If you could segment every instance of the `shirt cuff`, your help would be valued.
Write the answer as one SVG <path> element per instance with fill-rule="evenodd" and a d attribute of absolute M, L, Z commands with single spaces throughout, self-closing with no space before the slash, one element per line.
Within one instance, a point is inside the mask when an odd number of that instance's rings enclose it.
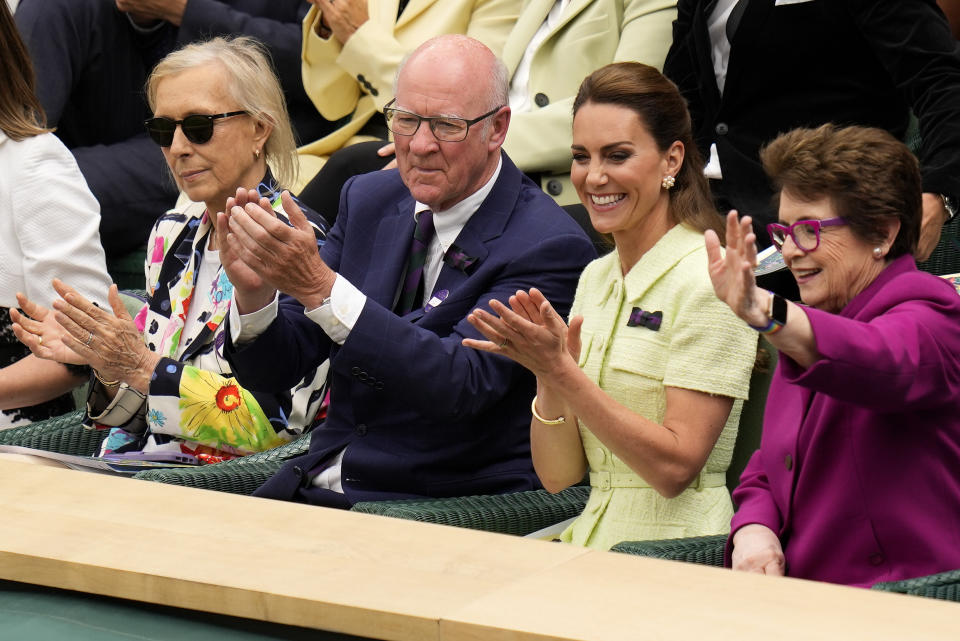
<path fill-rule="evenodd" d="M 321 327 L 331 340 L 340 345 L 344 343 L 355 325 L 368 298 L 345 278 L 337 274 L 329 299 L 325 300 L 319 307 L 305 312 L 306 316 Z"/>
<path fill-rule="evenodd" d="M 278 310 L 278 300 L 279 294 L 275 294 L 274 298 L 271 303 L 257 311 L 244 315 L 240 314 L 235 304 L 230 306 L 230 338 L 233 345 L 238 346 L 251 342 L 266 330 L 277 316 Z"/>

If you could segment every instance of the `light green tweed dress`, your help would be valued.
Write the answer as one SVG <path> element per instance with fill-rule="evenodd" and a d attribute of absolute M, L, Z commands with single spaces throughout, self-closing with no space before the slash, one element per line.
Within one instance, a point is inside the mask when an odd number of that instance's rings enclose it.
<path fill-rule="evenodd" d="M 743 399 L 747 397 L 757 342 L 756 333 L 740 320 L 714 294 L 708 274 L 703 235 L 683 225 L 675 225 L 623 278 L 616 250 L 588 265 L 581 277 L 571 315 L 584 315 L 580 368 L 615 400 L 650 420 L 663 424 L 666 385 L 732 397 L 736 400 L 725 427 L 698 480 L 677 497 L 669 500 L 655 491 L 594 436 L 587 425 L 580 424 L 580 433 L 590 470 L 592 490 L 584 512 L 560 535 L 563 541 L 606 550 L 620 541 L 698 536 L 728 532 L 733 509 L 724 478 L 732 456 Z M 634 307 L 650 312 L 663 312 L 660 330 L 627 324 Z"/>

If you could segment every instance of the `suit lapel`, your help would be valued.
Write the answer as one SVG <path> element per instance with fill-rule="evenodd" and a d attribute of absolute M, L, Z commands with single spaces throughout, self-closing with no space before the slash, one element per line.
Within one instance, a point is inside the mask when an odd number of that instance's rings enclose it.
<path fill-rule="evenodd" d="M 774 0 L 750 0 L 749 4 L 743 14 L 738 28 L 732 42 L 725 83 L 725 94 L 729 94 L 730 91 L 737 92 L 737 81 L 741 73 L 743 65 L 739 64 L 741 55 L 750 55 L 750 53 L 744 54 L 744 48 L 737 49 L 736 42 L 749 42 L 756 39 L 756 34 L 760 32 L 774 6 Z"/>
<path fill-rule="evenodd" d="M 502 165 L 499 177 L 491 192 L 461 231 L 453 245 L 456 249 L 472 259 L 470 266 L 466 269 L 453 265 L 453 261 L 445 260 L 434 288 L 434 292 L 445 289 L 453 293 L 458 285 L 462 284 L 474 270 L 480 266 L 489 254 L 489 242 L 501 236 L 513 212 L 522 179 L 522 175 L 505 154 L 501 154 Z"/>
<path fill-rule="evenodd" d="M 589 6 L 593 0 L 572 0 L 566 11 L 562 13 L 561 19 L 548 34 L 547 39 L 548 39 L 561 30 L 581 12 Z"/>
<path fill-rule="evenodd" d="M 531 0 L 530 4 L 524 8 L 505 45 L 503 55 L 503 59 L 511 78 L 524 55 L 527 46 L 547 17 L 556 0 Z"/>
<path fill-rule="evenodd" d="M 389 309 L 393 308 L 405 267 L 405 263 L 414 227 L 413 213 L 415 202 L 412 197 L 406 196 L 399 202 L 391 215 L 385 215 L 377 229 L 372 250 L 378 257 L 370 263 L 377 266 L 370 269 L 366 275 L 363 290 L 378 303 Z"/>
<path fill-rule="evenodd" d="M 391 22 L 395 21 L 398 30 L 404 27 L 432 5 L 439 2 L 441 0 L 410 0 L 400 17 L 396 20 L 396 14 L 399 4 L 398 0 L 390 0 L 389 2 L 383 3 L 392 7 L 393 15 Z M 375 4 L 378 2 L 372 2 L 369 4 Z"/>

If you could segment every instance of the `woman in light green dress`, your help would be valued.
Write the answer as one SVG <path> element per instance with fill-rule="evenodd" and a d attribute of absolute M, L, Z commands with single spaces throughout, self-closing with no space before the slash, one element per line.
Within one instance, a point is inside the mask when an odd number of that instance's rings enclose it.
<path fill-rule="evenodd" d="M 534 466 L 545 488 L 554 493 L 580 481 L 588 471 L 592 490 L 584 513 L 560 536 L 566 542 L 606 549 L 620 541 L 727 533 L 733 510 L 725 481 L 756 350 L 757 337 L 712 293 L 702 233 L 708 229 L 723 232 L 702 172 L 703 163 L 692 138 L 689 113 L 676 87 L 654 68 L 638 63 L 615 63 L 593 73 L 582 84 L 574 106 L 572 180 L 596 230 L 612 236 L 616 249 L 586 267 L 580 281 L 568 327 L 537 290 L 516 293 L 507 306 L 491 304 L 498 317 L 477 309 L 470 318 L 488 341 L 465 341 L 469 346 L 502 354 L 528 367 L 538 378 L 538 394 L 532 404 L 531 440 Z"/>

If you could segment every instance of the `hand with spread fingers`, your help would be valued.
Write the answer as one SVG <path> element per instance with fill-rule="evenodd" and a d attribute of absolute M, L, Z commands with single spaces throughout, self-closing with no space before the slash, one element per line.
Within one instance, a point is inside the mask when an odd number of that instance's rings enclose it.
<path fill-rule="evenodd" d="M 256 201 L 251 198 L 241 207 L 238 202 L 230 211 L 228 219 L 229 229 L 223 247 L 230 247 L 231 264 L 227 274 L 234 275 L 229 271 L 248 273 L 237 265 L 238 261 L 272 287 L 297 299 L 307 309 L 317 308 L 330 294 L 336 275 L 320 258 L 313 228 L 288 191 L 282 193 L 282 202 L 292 226 L 278 219 L 265 198 Z M 247 280 L 242 291 L 236 282 L 237 296 L 257 297 L 258 293 L 246 289 L 253 281 Z M 262 299 L 265 290 L 261 289 L 258 296 Z M 241 302 L 241 311 L 246 313 Z"/>
<path fill-rule="evenodd" d="M 739 318 L 754 326 L 762 326 L 766 324 L 763 302 L 757 294 L 759 290 L 753 271 L 757 262 L 756 238 L 752 226 L 752 219 L 748 215 L 739 220 L 736 210 L 728 213 L 726 224 L 726 252 L 722 252 L 719 238 L 713 230 L 707 230 L 704 235 L 709 264 L 709 274 L 717 297 L 728 305 Z"/>
<path fill-rule="evenodd" d="M 62 299 L 54 301 L 55 318 L 65 331 L 61 338 L 65 347 L 73 351 L 96 371 L 101 379 L 123 382 L 143 393 L 147 391 L 152 372 L 160 358 L 145 345 L 136 325 L 121 301 L 116 285 L 111 286 L 108 297 L 113 313 L 99 307 L 82 296 L 60 280 L 54 279 L 53 286 Z"/>
<path fill-rule="evenodd" d="M 17 293 L 17 300 L 22 312 L 15 309 L 10 309 L 10 316 L 13 322 L 12 328 L 16 337 L 38 357 L 47 360 L 78 365 L 85 365 L 87 361 L 64 344 L 63 337 L 66 332 L 56 320 L 52 311 L 29 299 L 23 293 Z"/>
<path fill-rule="evenodd" d="M 476 349 L 504 355 L 519 363 L 547 382 L 553 373 L 566 365 L 576 368 L 576 358 L 580 348 L 579 331 L 583 318 L 575 319 L 569 328 L 538 289 L 533 288 L 528 292 L 519 291 L 509 299 L 510 307 L 497 300 L 491 300 L 490 305 L 497 316 L 480 309 L 474 310 L 468 317 L 468 321 L 489 340 L 463 339 L 463 345 Z"/>

